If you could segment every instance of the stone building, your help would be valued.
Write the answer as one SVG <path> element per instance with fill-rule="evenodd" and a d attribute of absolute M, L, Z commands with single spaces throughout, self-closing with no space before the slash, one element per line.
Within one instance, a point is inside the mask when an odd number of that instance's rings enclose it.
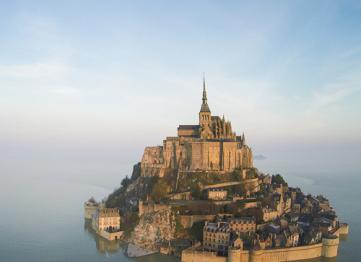
<path fill-rule="evenodd" d="M 92 224 L 93 228 L 97 231 L 115 231 L 120 229 L 120 218 L 119 209 L 117 208 L 101 208 L 97 210 L 97 211 L 93 216 L 92 220 Z"/>
<path fill-rule="evenodd" d="M 210 200 L 225 200 L 227 197 L 227 190 L 214 188 L 212 188 L 207 190 L 207 198 Z"/>
<path fill-rule="evenodd" d="M 298 225 L 291 225 L 286 229 L 288 230 L 284 230 L 285 240 L 286 240 L 285 247 L 293 247 L 298 246 L 299 240 L 299 230 L 297 226 Z"/>
<path fill-rule="evenodd" d="M 254 233 L 256 230 L 256 221 L 254 217 L 242 217 L 238 218 L 231 218 L 229 221 L 229 226 L 231 230 L 237 233 L 241 234 L 250 232 Z"/>
<path fill-rule="evenodd" d="M 99 203 L 97 203 L 93 197 L 84 203 L 84 215 L 85 219 L 92 219 L 93 215 L 95 214 L 99 207 Z"/>
<path fill-rule="evenodd" d="M 210 222 L 205 222 L 205 225 L 203 229 L 203 246 L 206 250 L 218 252 L 222 253 L 227 252 L 228 248 L 228 247 L 231 243 L 231 233 L 228 222 L 218 222 L 214 223 Z"/>
<path fill-rule="evenodd" d="M 177 169 L 181 171 L 195 171 L 199 170 L 206 171 L 224 171 L 228 172 L 238 168 L 253 168 L 253 161 L 252 150 L 246 144 L 244 135 L 238 137 L 232 129 L 231 122 L 222 117 L 212 115 L 207 100 L 207 95 L 205 86 L 205 82 L 203 79 L 203 92 L 202 103 L 199 115 L 199 123 L 196 125 L 180 125 L 178 128 L 178 136 L 174 137 L 167 137 L 163 142 L 163 146 L 147 147 L 144 152 L 141 163 L 142 176 L 164 175 L 166 169 Z"/>
<path fill-rule="evenodd" d="M 277 210 L 271 208 L 265 207 L 261 209 L 261 220 L 263 220 L 265 222 L 271 221 L 277 219 L 279 215 Z"/>

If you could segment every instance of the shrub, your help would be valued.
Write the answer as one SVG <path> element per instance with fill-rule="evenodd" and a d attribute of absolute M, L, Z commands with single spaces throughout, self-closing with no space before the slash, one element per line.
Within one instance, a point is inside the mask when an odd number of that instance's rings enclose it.
<path fill-rule="evenodd" d="M 154 186 L 151 193 L 151 197 L 154 201 L 158 202 L 166 197 L 168 193 L 169 187 L 165 180 L 163 179 L 159 179 L 154 185 Z"/>

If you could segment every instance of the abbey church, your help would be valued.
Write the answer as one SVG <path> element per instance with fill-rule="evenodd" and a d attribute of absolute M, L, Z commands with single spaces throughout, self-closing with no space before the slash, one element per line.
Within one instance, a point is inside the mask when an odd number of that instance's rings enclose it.
<path fill-rule="evenodd" d="M 177 169 L 180 171 L 194 171 L 203 170 L 208 171 L 229 172 L 237 168 L 253 168 L 253 161 L 252 150 L 246 145 L 244 135 L 238 136 L 234 133 L 230 122 L 225 120 L 224 115 L 222 118 L 218 116 L 212 116 L 211 111 L 208 105 L 205 81 L 203 78 L 203 90 L 202 103 L 199 114 L 199 123 L 196 125 L 179 125 L 178 130 L 178 136 L 174 137 L 167 137 L 163 142 L 163 146 L 146 147 L 141 162 L 141 172 L 143 176 L 156 175 L 163 176 L 166 169 Z"/>

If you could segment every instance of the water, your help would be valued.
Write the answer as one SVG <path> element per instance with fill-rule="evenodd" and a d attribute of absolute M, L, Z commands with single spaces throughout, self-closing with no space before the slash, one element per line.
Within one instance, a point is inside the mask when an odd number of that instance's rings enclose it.
<path fill-rule="evenodd" d="M 330 200 L 332 205 L 336 210 L 340 220 L 346 222 L 350 225 L 350 231 L 348 236 L 341 238 L 337 259 L 317 259 L 311 261 L 335 261 L 339 262 L 348 261 L 360 261 L 361 253 L 360 247 L 361 243 L 361 224 L 360 220 L 361 216 L 361 207 L 360 203 L 361 199 L 361 190 L 360 192 L 361 178 L 359 174 L 349 174 L 340 173 L 336 174 L 314 174 L 292 175 L 285 176 L 291 186 L 296 185 L 300 186 L 305 193 L 318 194 L 322 194 Z"/>
<path fill-rule="evenodd" d="M 8 173 L 1 172 L 0 177 L 0 197 L 1 201 L 0 216 L 0 262 L 32 261 L 36 262 L 47 261 L 176 261 L 176 259 L 160 255 L 154 255 L 138 259 L 127 259 L 123 254 L 124 245 L 120 243 L 111 244 L 99 238 L 85 227 L 83 217 L 83 202 L 91 196 L 100 199 L 108 194 L 118 185 L 122 177 L 115 172 L 100 173 L 101 167 L 97 169 L 97 174 L 78 168 L 76 173 L 70 169 L 49 171 L 49 168 L 43 169 L 36 165 L 19 165 L 4 169 Z M 321 193 L 328 197 L 342 220 L 350 223 L 350 234 L 347 239 L 342 241 L 339 250 L 338 262 L 345 261 L 358 261 L 361 256 L 361 251 L 359 247 L 361 243 L 361 228 L 360 223 L 361 213 L 360 204 L 361 194 L 359 188 L 361 181 L 360 176 L 348 174 L 327 175 L 307 174 L 300 175 L 292 174 L 285 175 L 290 185 L 299 185 L 304 192 L 315 193 Z M 320 258 L 312 261 L 325 261 Z"/>

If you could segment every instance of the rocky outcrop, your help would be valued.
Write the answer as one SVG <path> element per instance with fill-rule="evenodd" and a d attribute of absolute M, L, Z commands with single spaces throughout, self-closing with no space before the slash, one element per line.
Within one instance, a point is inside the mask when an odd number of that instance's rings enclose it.
<path fill-rule="evenodd" d="M 154 251 L 158 251 L 161 243 L 165 241 L 169 241 L 174 239 L 175 233 L 175 227 L 176 223 L 175 216 L 170 207 L 159 211 L 151 213 L 145 214 L 141 216 L 138 224 L 135 228 L 132 235 L 130 240 L 135 244 L 145 249 Z"/>
<path fill-rule="evenodd" d="M 131 258 L 139 257 L 148 255 L 156 253 L 156 251 L 152 251 L 146 250 L 138 246 L 131 243 L 129 243 L 126 250 L 125 251 L 125 255 Z"/>

